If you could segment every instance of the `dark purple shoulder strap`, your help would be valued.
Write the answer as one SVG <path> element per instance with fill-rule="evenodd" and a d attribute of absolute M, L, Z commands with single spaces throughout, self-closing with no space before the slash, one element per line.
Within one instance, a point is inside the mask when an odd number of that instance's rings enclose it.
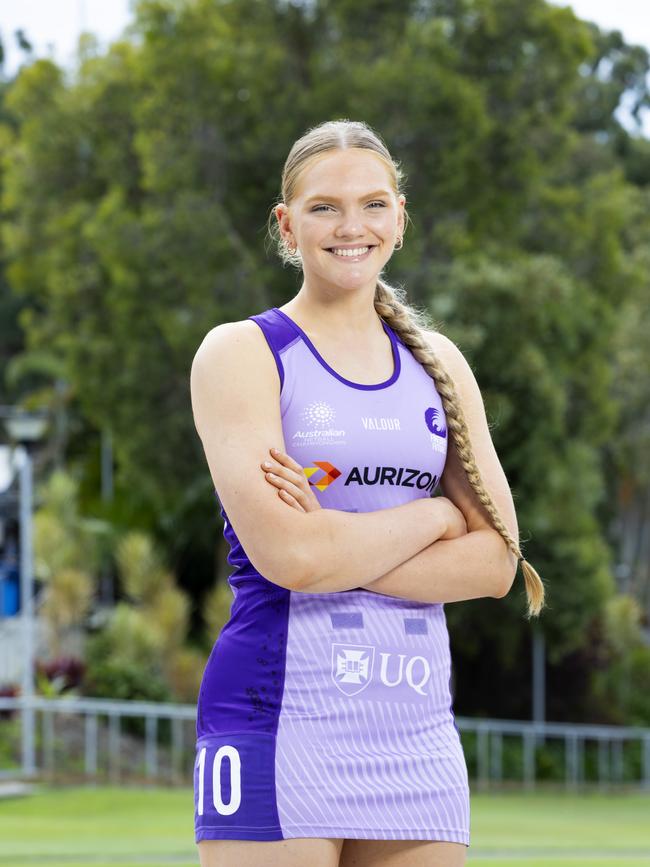
<path fill-rule="evenodd" d="M 400 343 L 401 345 L 405 346 L 404 342 L 394 329 L 391 328 L 385 320 L 382 320 L 384 327 L 395 337 L 396 341 Z"/>
<path fill-rule="evenodd" d="M 274 356 L 280 379 L 281 390 L 284 383 L 284 370 L 280 354 L 281 350 L 290 343 L 296 340 L 297 336 L 296 331 L 279 315 L 271 308 L 259 314 L 252 315 L 248 317 L 256 322 L 261 329 Z"/>

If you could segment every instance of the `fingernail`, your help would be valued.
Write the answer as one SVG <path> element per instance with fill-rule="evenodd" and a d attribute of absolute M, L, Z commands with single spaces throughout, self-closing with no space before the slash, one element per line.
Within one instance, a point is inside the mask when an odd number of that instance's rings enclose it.
<path fill-rule="evenodd" d="M 263 464 L 264 467 L 269 468 L 271 467 L 271 463 L 267 461 L 264 461 Z"/>
<path fill-rule="evenodd" d="M 271 448 L 270 451 L 275 454 L 276 453 L 278 453 L 278 449 L 274 448 Z"/>

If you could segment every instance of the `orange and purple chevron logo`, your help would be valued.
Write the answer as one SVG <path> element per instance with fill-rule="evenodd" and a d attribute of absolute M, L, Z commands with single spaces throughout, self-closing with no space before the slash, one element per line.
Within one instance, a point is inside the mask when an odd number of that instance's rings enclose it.
<path fill-rule="evenodd" d="M 315 487 L 320 491 L 324 490 L 341 475 L 340 471 L 330 463 L 326 461 L 315 461 L 313 466 L 303 468 L 304 473 L 308 479 L 320 469 L 324 474 L 318 482 L 309 481 L 309 484 Z"/>

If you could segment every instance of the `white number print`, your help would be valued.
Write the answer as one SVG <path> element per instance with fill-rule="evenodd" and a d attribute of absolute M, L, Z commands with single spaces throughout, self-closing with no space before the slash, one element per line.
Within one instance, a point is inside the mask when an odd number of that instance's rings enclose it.
<path fill-rule="evenodd" d="M 237 811 L 241 804 L 241 760 L 238 750 L 229 744 L 219 747 L 214 757 L 212 769 L 213 795 L 213 801 L 216 811 L 221 815 L 231 815 Z M 204 812 L 204 786 L 206 755 L 206 747 L 202 747 L 197 761 L 198 773 L 198 815 L 202 816 Z M 227 804 L 223 802 L 221 790 L 221 763 L 226 756 L 229 760 L 230 770 L 230 800 Z"/>

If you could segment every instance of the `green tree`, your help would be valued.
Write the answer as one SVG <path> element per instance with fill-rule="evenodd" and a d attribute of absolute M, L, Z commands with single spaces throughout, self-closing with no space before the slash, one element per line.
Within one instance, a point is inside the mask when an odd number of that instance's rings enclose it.
<path fill-rule="evenodd" d="M 83 631 L 95 591 L 96 577 L 103 552 L 110 537 L 110 527 L 96 520 L 86 518 L 79 514 L 78 501 L 78 482 L 63 470 L 57 470 L 50 476 L 45 485 L 39 487 L 40 503 L 34 517 L 34 572 L 44 585 L 44 595 L 38 611 L 45 618 L 49 634 L 49 654 L 54 657 L 66 653 L 79 654 L 79 636 L 83 637 Z"/>
<path fill-rule="evenodd" d="M 97 474 L 96 431 L 113 430 L 116 468 L 115 502 L 103 513 L 86 487 L 86 505 L 125 528 L 135 524 L 163 544 L 181 589 L 192 592 L 195 623 L 206 588 L 214 584 L 213 551 L 219 548 L 213 487 L 190 415 L 189 370 L 194 351 L 211 326 L 281 302 L 296 291 L 300 278 L 273 262 L 265 243 L 265 226 L 289 146 L 305 129 L 329 117 L 362 118 L 379 130 L 407 172 L 407 204 L 414 220 L 389 276 L 407 286 L 411 300 L 428 308 L 467 354 L 484 393 L 495 440 L 514 491 L 525 549 L 549 585 L 549 607 L 541 620 L 554 668 L 592 641 L 592 625 L 613 596 L 618 492 L 612 471 L 628 479 L 645 430 L 635 409 L 646 401 L 641 350 L 631 359 L 628 347 L 641 339 L 647 284 L 649 145 L 625 131 L 614 114 L 624 95 L 633 93 L 636 114 L 647 102 L 648 53 L 542 0 L 444 0 L 417 2 L 326 0 L 301 5 L 279 0 L 241 0 L 221 5 L 208 0 L 140 0 L 131 34 L 102 53 L 92 42 L 83 45 L 79 72 L 69 79 L 49 60 L 29 62 L 5 91 L 2 131 L 2 248 L 10 291 L 20 300 L 27 355 L 46 352 L 60 361 L 76 435 L 67 448 L 83 468 L 87 487 Z M 449 608 L 461 683 L 460 711 L 526 715 L 529 709 L 528 634 L 521 587 L 504 600 L 481 600 Z M 569 694 L 558 712 L 578 719 L 581 698 Z M 496 670 L 505 694 L 493 688 Z"/>

